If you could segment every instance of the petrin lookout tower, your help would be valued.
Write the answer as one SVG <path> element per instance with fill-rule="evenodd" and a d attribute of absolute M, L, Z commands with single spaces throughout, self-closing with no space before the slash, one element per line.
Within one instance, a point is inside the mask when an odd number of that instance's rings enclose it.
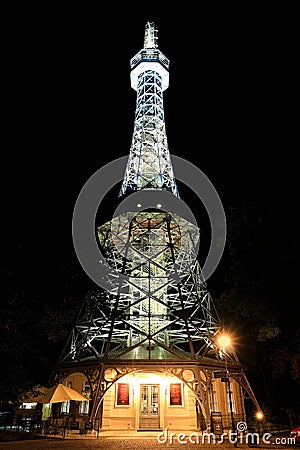
<path fill-rule="evenodd" d="M 186 430 L 209 429 L 213 412 L 222 414 L 223 425 L 230 428 L 233 420 L 245 420 L 245 398 L 250 398 L 258 410 L 259 407 L 242 367 L 234 353 L 218 344 L 218 337 L 222 333 L 220 320 L 207 287 L 201 275 L 201 269 L 197 258 L 199 235 L 198 227 L 171 207 L 180 199 L 169 151 L 164 116 L 163 93 L 169 86 L 169 61 L 157 47 L 157 31 L 153 23 L 147 22 L 145 29 L 144 46 L 131 60 L 131 86 L 137 93 L 134 127 L 129 157 L 119 196 L 120 200 L 127 200 L 133 208 L 122 211 L 97 229 L 98 243 L 108 265 L 123 276 L 120 282 L 113 284 L 110 290 L 100 289 L 97 294 L 85 302 L 58 364 L 55 374 L 57 381 L 66 383 L 92 399 L 85 405 L 69 405 L 69 414 L 73 420 L 88 421 L 96 429 L 108 432 L 115 430 L 158 430 L 166 428 L 180 431 L 183 423 Z"/>

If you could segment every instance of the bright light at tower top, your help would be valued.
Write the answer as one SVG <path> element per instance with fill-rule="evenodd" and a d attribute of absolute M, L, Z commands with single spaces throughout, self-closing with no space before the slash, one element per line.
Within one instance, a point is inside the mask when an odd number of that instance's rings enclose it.
<path fill-rule="evenodd" d="M 145 26 L 144 46 L 144 48 L 156 48 L 158 47 L 157 40 L 157 30 L 155 27 L 155 26 L 154 22 L 147 22 Z"/>

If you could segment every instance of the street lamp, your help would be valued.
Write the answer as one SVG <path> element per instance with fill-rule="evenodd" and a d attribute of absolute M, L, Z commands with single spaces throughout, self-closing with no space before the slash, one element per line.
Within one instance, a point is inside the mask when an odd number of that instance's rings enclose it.
<path fill-rule="evenodd" d="M 230 337 L 226 335 L 221 335 L 218 339 L 219 345 L 220 345 L 223 352 L 225 358 L 226 378 L 227 389 L 229 401 L 231 420 L 232 433 L 236 433 L 236 428 L 235 426 L 233 408 L 232 400 L 231 385 L 230 387 L 229 373 L 227 361 L 227 357 L 226 348 L 230 345 L 231 341 Z M 237 443 L 235 439 L 234 446 L 235 447 L 237 447 Z"/>
<path fill-rule="evenodd" d="M 256 417 L 258 424 L 258 432 L 260 436 L 261 433 L 261 421 L 263 420 L 264 416 L 264 414 L 260 411 L 258 411 L 255 416 L 256 416 Z"/>
<path fill-rule="evenodd" d="M 264 417 L 263 413 L 260 411 L 259 410 L 256 414 L 257 421 L 258 420 L 262 420 Z"/>

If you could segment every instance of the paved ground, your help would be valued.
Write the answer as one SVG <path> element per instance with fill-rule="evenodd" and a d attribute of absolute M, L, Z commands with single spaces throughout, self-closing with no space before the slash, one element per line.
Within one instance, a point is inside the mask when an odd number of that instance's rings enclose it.
<path fill-rule="evenodd" d="M 110 439 L 102 438 L 96 439 L 95 437 L 69 438 L 47 438 L 28 441 L 0 442 L 0 449 L 13 450 L 83 450 L 94 450 L 98 449 L 105 450 L 163 450 L 167 449 L 178 450 L 194 450 L 199 447 L 203 450 L 232 450 L 235 448 L 233 444 L 217 444 L 213 445 L 193 444 L 189 442 L 180 445 L 176 439 L 173 443 L 158 443 L 157 436 L 145 439 L 141 438 L 117 438 Z M 279 450 L 288 449 L 296 449 L 295 445 L 277 443 L 271 440 L 270 444 L 260 443 L 259 449 Z M 247 444 L 238 444 L 237 448 L 245 450 L 250 448 Z"/>

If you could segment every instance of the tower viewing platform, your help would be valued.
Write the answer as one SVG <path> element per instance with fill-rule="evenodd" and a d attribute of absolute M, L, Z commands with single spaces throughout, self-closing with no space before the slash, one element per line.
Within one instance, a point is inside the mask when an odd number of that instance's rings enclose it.
<path fill-rule="evenodd" d="M 161 76 L 162 80 L 162 89 L 163 91 L 167 89 L 169 85 L 169 67 L 170 61 L 164 56 L 160 50 L 156 49 L 142 49 L 132 58 L 130 62 L 131 72 L 131 87 L 136 90 L 138 86 L 138 78 L 140 74 L 148 70 L 156 72 Z"/>
<path fill-rule="evenodd" d="M 152 22 L 147 22 L 145 27 L 144 48 L 137 53 L 130 61 L 131 73 L 131 87 L 136 90 L 138 85 L 138 78 L 140 74 L 148 70 L 154 71 L 160 75 L 162 79 L 162 89 L 163 91 L 168 88 L 169 82 L 169 61 L 157 47 L 157 30 Z"/>

